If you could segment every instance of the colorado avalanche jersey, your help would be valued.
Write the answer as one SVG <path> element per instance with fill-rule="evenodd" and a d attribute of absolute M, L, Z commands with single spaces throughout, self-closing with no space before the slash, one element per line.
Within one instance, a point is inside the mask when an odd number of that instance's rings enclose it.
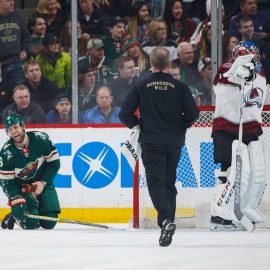
<path fill-rule="evenodd" d="M 241 93 L 241 86 L 230 82 L 228 80 L 224 75 L 230 68 L 232 64 L 230 63 L 226 63 L 220 67 L 214 81 L 214 89 L 216 97 L 216 106 L 213 123 L 213 132 L 217 130 L 224 130 L 234 132 L 239 132 L 240 115 Z M 262 120 L 261 115 L 267 92 L 266 79 L 262 76 L 256 73 L 256 79 L 245 84 L 244 89 L 244 99 L 243 104 L 244 104 L 242 117 L 243 125 L 243 132 L 248 133 L 261 133 L 261 124 Z"/>
<path fill-rule="evenodd" d="M 47 134 L 39 131 L 26 132 L 30 140 L 26 147 L 22 148 L 15 146 L 12 139 L 6 142 L 2 148 L 0 154 L 0 183 L 5 193 L 9 197 L 16 195 L 20 192 L 22 184 L 28 184 L 41 180 L 49 184 L 53 184 L 54 178 L 60 167 L 60 161 L 58 152 Z"/>

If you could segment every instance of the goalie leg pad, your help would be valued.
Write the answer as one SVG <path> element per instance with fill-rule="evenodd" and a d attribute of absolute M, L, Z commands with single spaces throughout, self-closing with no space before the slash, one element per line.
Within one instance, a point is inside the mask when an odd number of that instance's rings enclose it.
<path fill-rule="evenodd" d="M 225 184 L 219 185 L 216 188 L 215 197 L 211 205 L 211 212 L 212 216 L 218 216 L 224 219 L 237 221 L 239 220 L 235 217 L 234 210 L 234 196 L 236 168 L 236 157 L 238 146 L 241 152 L 242 163 L 241 186 L 241 200 L 243 195 L 247 189 L 249 181 L 250 170 L 250 166 L 247 146 L 241 142 L 240 147 L 239 146 L 239 141 L 235 140 L 232 145 L 232 164 L 230 168 L 228 168 L 228 180 Z"/>
<path fill-rule="evenodd" d="M 248 148 L 249 153 L 251 170 L 248 187 L 243 195 L 242 210 L 251 221 L 256 222 L 262 222 L 264 219 L 262 215 L 258 209 L 257 209 L 260 203 L 263 196 L 266 185 L 266 173 L 265 158 L 263 146 L 261 141 L 254 141 L 249 143 Z"/>

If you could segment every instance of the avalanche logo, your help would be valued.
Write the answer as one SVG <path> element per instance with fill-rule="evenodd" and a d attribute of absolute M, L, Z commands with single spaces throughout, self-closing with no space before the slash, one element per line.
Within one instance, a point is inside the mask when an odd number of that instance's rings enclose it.
<path fill-rule="evenodd" d="M 73 161 L 73 170 L 75 176 L 81 184 L 89 188 L 96 189 L 102 188 L 108 185 L 113 181 L 117 174 L 119 165 L 118 163 L 118 159 L 113 149 L 106 144 L 99 142 L 92 142 L 82 146 L 75 154 Z"/>
<path fill-rule="evenodd" d="M 253 88 L 247 92 L 247 93 L 244 98 L 245 104 L 246 107 L 255 106 L 259 107 L 260 109 L 263 104 L 263 91 L 262 89 L 257 87 L 258 88 Z"/>

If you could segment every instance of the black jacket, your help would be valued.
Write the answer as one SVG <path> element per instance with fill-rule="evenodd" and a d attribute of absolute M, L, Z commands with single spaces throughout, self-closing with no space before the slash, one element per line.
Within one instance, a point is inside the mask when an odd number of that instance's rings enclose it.
<path fill-rule="evenodd" d="M 185 139 L 186 129 L 191 126 L 194 121 L 198 118 L 199 112 L 196 106 L 195 102 L 189 89 L 185 84 L 173 78 L 170 74 L 159 72 L 158 73 L 154 73 L 145 79 L 137 83 L 133 91 L 129 94 L 124 103 L 121 111 L 119 115 L 120 119 L 127 127 L 132 128 L 139 123 L 141 132 L 140 133 L 139 142 L 164 145 L 181 146 L 185 143 Z M 139 118 L 133 115 L 137 108 L 139 108 Z"/>
<path fill-rule="evenodd" d="M 31 94 L 31 100 L 40 104 L 43 108 L 45 112 L 46 113 L 54 108 L 54 105 L 56 96 L 60 94 L 61 92 L 60 90 L 55 83 L 43 77 L 42 77 L 40 81 L 40 82 L 36 88 L 33 88 L 28 79 L 26 79 L 25 85 L 29 87 L 29 90 Z"/>

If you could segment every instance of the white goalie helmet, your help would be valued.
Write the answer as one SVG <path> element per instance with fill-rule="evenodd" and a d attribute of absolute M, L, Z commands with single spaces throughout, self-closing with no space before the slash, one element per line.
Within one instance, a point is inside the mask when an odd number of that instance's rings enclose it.
<path fill-rule="evenodd" d="M 238 56 L 248 55 L 249 54 L 253 54 L 254 56 L 253 60 L 254 62 L 256 72 L 260 72 L 261 70 L 261 66 L 262 66 L 260 62 L 260 54 L 258 49 L 253 42 L 247 41 L 240 41 L 233 50 L 232 55 L 233 53 L 233 57 L 234 61 Z"/>

